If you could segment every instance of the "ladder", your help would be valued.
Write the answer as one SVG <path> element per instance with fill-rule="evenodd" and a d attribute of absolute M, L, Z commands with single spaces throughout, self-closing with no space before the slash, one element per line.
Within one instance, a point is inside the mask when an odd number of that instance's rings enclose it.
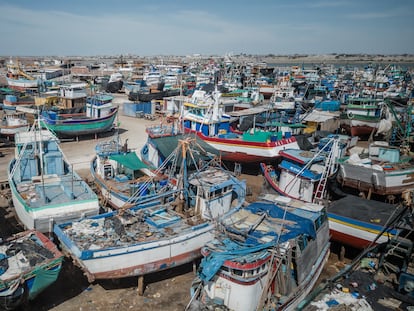
<path fill-rule="evenodd" d="M 327 181 L 329 176 L 334 173 L 339 142 L 338 138 L 335 137 L 330 140 L 331 141 L 322 148 L 325 148 L 331 145 L 331 148 L 327 156 L 324 169 L 321 177 L 318 183 L 313 200 L 313 203 L 320 203 L 324 199 L 326 188 Z"/>
<path fill-rule="evenodd" d="M 272 256 L 268 267 L 269 272 L 268 273 L 268 277 L 267 282 L 266 282 L 262 291 L 261 296 L 256 309 L 257 311 L 262 310 L 266 303 L 269 297 L 269 291 L 277 275 L 277 274 L 282 267 L 282 261 L 284 257 L 281 253 L 280 246 L 276 246 L 270 251 L 272 252 Z"/>

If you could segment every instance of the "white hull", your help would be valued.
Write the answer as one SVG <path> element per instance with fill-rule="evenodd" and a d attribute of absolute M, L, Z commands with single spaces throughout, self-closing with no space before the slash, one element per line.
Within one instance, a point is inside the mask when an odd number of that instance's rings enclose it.
<path fill-rule="evenodd" d="M 34 88 L 38 86 L 38 82 L 37 80 L 21 79 L 11 79 L 6 77 L 8 85 L 11 87 L 18 88 Z"/>
<path fill-rule="evenodd" d="M 13 135 L 19 132 L 24 132 L 28 130 L 29 126 L 27 125 L 23 125 L 19 127 L 1 127 L 0 130 L 0 134 L 6 136 L 15 136 Z"/>
<path fill-rule="evenodd" d="M 214 297 L 214 299 L 222 300 L 223 304 L 231 310 L 244 311 L 249 311 L 256 310 L 265 284 L 266 284 L 268 275 L 265 275 L 259 279 L 256 279 L 253 284 L 248 285 L 232 282 L 230 279 L 219 276 L 214 282 L 210 282 L 204 288 L 209 297 Z M 314 287 L 329 257 L 330 252 L 328 247 L 326 247 L 323 255 L 320 259 L 313 267 L 311 272 L 301 286 L 295 288 L 296 295 L 293 299 L 293 295 L 288 297 L 289 302 L 280 309 L 285 310 L 296 310 L 296 307 L 301 303 Z"/>
<path fill-rule="evenodd" d="M 151 242 L 136 244 L 132 244 L 125 247 L 101 249 L 103 250 L 90 251 L 92 257 L 82 259 L 82 255 L 79 249 L 73 243 L 70 247 L 70 251 L 77 257 L 75 260 L 84 270 L 88 276 L 89 280 L 134 276 L 146 274 L 189 262 L 201 256 L 200 248 L 213 239 L 214 224 L 207 224 L 199 228 L 195 228 L 182 232 L 175 237 L 168 239 L 162 239 Z M 63 245 L 64 248 L 68 248 L 68 245 Z"/>
<path fill-rule="evenodd" d="M 376 191 L 383 191 L 383 194 L 388 194 L 388 192 L 393 192 L 400 193 L 405 189 L 414 187 L 414 179 L 411 177 L 414 173 L 414 167 L 407 168 L 402 170 L 379 170 L 368 167 L 367 167 L 345 163 L 340 164 L 340 174 L 339 178 L 345 182 L 356 187 L 361 187 L 361 189 L 369 187 Z"/>
<path fill-rule="evenodd" d="M 288 149 L 300 149 L 296 141 L 297 140 L 287 139 L 287 143 L 284 144 L 280 142 L 277 142 L 274 144 L 269 143 L 267 146 L 260 146 L 252 144 L 249 145 L 242 142 L 239 144 L 226 143 L 225 141 L 214 141 L 206 140 L 209 144 L 218 150 L 226 152 L 234 153 L 235 152 L 240 153 L 244 153 L 248 155 L 260 157 L 274 158 L 279 156 L 279 152 Z"/>
<path fill-rule="evenodd" d="M 368 231 L 367 228 L 360 228 L 356 225 L 344 224 L 337 220 L 329 217 L 329 226 L 331 231 L 335 231 L 345 235 L 347 235 L 355 239 L 362 240 L 367 244 L 373 241 L 377 238 L 379 232 L 374 230 Z M 387 242 L 393 236 L 391 235 L 384 234 L 375 242 L 379 244 Z"/>
<path fill-rule="evenodd" d="M 12 186 L 12 198 L 15 211 L 19 220 L 26 229 L 35 229 L 44 233 L 53 231 L 53 225 L 69 221 L 74 221 L 86 216 L 96 215 L 99 210 L 99 205 L 97 200 L 77 204 L 75 203 L 59 206 L 59 205 L 43 207 L 37 211 L 33 208 L 29 208 L 24 204 L 23 200 Z"/>

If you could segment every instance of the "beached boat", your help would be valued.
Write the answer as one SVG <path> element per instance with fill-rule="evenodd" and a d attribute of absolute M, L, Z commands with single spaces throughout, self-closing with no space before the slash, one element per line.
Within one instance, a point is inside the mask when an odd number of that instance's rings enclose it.
<path fill-rule="evenodd" d="M 51 107 L 52 110 L 62 114 L 70 114 L 86 112 L 85 111 L 88 96 L 87 93 L 87 83 L 70 83 L 68 84 L 63 84 L 59 86 L 58 95 L 58 102 Z"/>
<path fill-rule="evenodd" d="M 192 297 L 187 310 L 217 310 L 293 310 L 312 289 L 321 273 L 329 255 L 329 230 L 325 208 L 320 205 L 295 201 L 285 197 L 278 196 L 275 201 L 273 196 L 266 196 L 263 200 L 255 202 L 224 217 L 220 221 L 220 230 L 214 240 L 206 244 L 202 251 L 204 257 L 201 262 L 198 274 L 192 285 Z"/>
<path fill-rule="evenodd" d="M 298 199 L 307 202 L 314 202 L 326 199 L 326 194 L 328 178 L 334 174 L 336 170 L 335 161 L 341 151 L 338 138 L 334 137 L 328 140 L 319 150 L 306 151 L 298 149 L 288 149 L 280 152 L 282 159 L 277 170 L 273 166 L 262 162 L 260 165 L 267 184 L 276 192 L 291 198 Z"/>
<path fill-rule="evenodd" d="M 57 112 L 52 109 L 43 111 L 41 117 L 41 122 L 42 126 L 46 127 L 60 137 L 77 137 L 83 135 L 97 134 L 111 130 L 114 126 L 114 122 L 118 112 L 118 107 L 112 105 L 113 96 L 105 94 L 95 94 L 87 99 L 84 112 L 78 113 L 72 113 L 66 114 Z"/>
<path fill-rule="evenodd" d="M 349 97 L 346 102 L 346 107 L 344 111 L 341 115 L 341 119 L 340 123 L 341 127 L 345 129 L 349 135 L 354 136 L 369 136 L 372 132 L 376 131 L 379 126 L 382 116 L 382 109 L 384 105 L 382 100 L 380 99 L 364 97 Z"/>
<path fill-rule="evenodd" d="M 157 170 L 158 166 L 151 167 L 141 161 L 134 150 L 130 150 L 127 145 L 126 141 L 124 145 L 120 144 L 119 138 L 110 141 L 98 143 L 95 148 L 96 155 L 91 162 L 91 173 L 98 190 L 101 194 L 103 198 L 103 205 L 109 204 L 114 209 L 119 209 L 136 205 L 140 203 L 158 199 L 167 195 L 167 193 L 173 195 L 175 186 L 172 180 L 166 175 L 161 173 L 161 169 Z"/>
<path fill-rule="evenodd" d="M 169 194 L 155 202 L 144 203 L 130 208 L 126 208 L 73 222 L 56 225 L 54 231 L 63 249 L 85 273 L 90 281 L 97 279 L 113 279 L 134 276 L 142 276 L 149 273 L 163 270 L 189 262 L 201 256 L 200 250 L 202 246 L 213 238 L 213 230 L 215 226 L 215 220 L 222 215 L 239 206 L 244 202 L 246 186 L 244 181 L 240 181 L 227 171 L 218 166 L 214 166 L 212 162 L 201 167 L 187 176 L 187 161 L 191 162 L 193 157 L 188 153 L 191 140 L 187 139 L 176 148 L 182 151 L 180 173 L 181 179 L 177 180 L 177 195 L 174 201 Z M 139 278 L 139 292 L 143 291 L 143 278 Z"/>
<path fill-rule="evenodd" d="M 298 143 L 293 135 L 292 137 L 292 131 L 288 124 L 280 124 L 269 129 L 260 128 L 255 126 L 243 132 L 235 130 L 230 124 L 238 118 L 232 118 L 228 115 L 223 113 L 219 106 L 219 93 L 214 91 L 214 101 L 202 103 L 198 102 L 192 103 L 184 103 L 182 115 L 183 124 L 186 132 L 195 134 L 211 146 L 222 152 L 222 160 L 244 163 L 250 163 L 270 160 L 280 157 L 279 152 L 287 148 L 299 149 Z"/>
<path fill-rule="evenodd" d="M 7 69 L 6 78 L 8 86 L 13 89 L 20 90 L 24 90 L 32 88 L 37 88 L 41 81 L 25 72 L 21 67 L 19 63 L 15 63 L 11 60 L 7 65 Z"/>
<path fill-rule="evenodd" d="M 374 142 L 369 145 L 368 154 L 361 154 L 353 153 L 351 156 L 338 159 L 339 171 L 337 179 L 341 185 L 356 189 L 360 191 L 373 193 L 385 196 L 392 195 L 400 195 L 405 191 L 410 190 L 414 188 L 414 180 L 412 177 L 414 173 L 413 157 L 407 154 L 403 154 L 399 148 L 390 146 L 385 142 Z"/>
<path fill-rule="evenodd" d="M 327 166 L 326 155 L 313 152 L 297 150 L 287 150 L 282 153 L 283 159 L 277 171 L 273 166 L 260 163 L 267 185 L 270 189 L 282 195 L 307 202 L 324 202 L 327 206 L 330 231 L 332 240 L 356 248 L 363 248 L 373 243 L 379 232 L 388 227 L 377 243 L 381 243 L 401 232 L 391 221 L 392 217 L 398 210 L 397 206 L 377 201 L 372 201 L 344 193 L 334 188 L 337 169 L 329 170 L 330 166 L 337 167 L 335 157 L 330 160 L 331 164 Z M 329 194 L 343 197 L 339 199 L 329 202 L 328 198 Z M 334 189 L 336 193 L 329 193 Z"/>
<path fill-rule="evenodd" d="M 56 281 L 62 267 L 63 255 L 57 248 L 55 244 L 40 232 L 33 230 L 19 233 L 3 241 L 0 247 L 1 266 L 0 273 L 0 307 L 4 310 L 12 310 L 35 298 L 48 287 Z"/>
<path fill-rule="evenodd" d="M 390 239 L 398 235 L 402 232 L 402 225 L 397 222 L 396 217 L 403 208 L 401 205 L 394 205 L 382 202 L 370 200 L 351 195 L 348 195 L 343 198 L 331 202 L 328 207 L 329 226 L 332 240 L 358 249 L 364 249 L 373 244 L 382 243 L 386 242 Z"/>
<path fill-rule="evenodd" d="M 146 127 L 146 131 L 148 136 L 147 141 L 141 150 L 140 155 L 143 162 L 151 167 L 157 168 L 163 165 L 165 161 L 174 151 L 180 140 L 187 138 L 189 134 L 183 134 L 181 126 L 173 119 L 172 121 L 166 124 L 161 124 Z M 193 149 L 197 149 L 196 157 L 202 160 L 207 160 L 220 155 L 220 152 L 205 142 L 197 136 L 191 136 L 194 140 Z"/>
<path fill-rule="evenodd" d="M 25 228 L 37 230 L 43 232 L 52 232 L 53 224 L 78 219 L 86 215 L 96 215 L 99 211 L 98 198 L 86 182 L 81 179 L 64 156 L 59 146 L 59 142 L 56 136 L 49 131 L 39 128 L 37 121 L 28 132 L 15 133 L 15 157 L 9 162 L 8 173 L 8 178 L 15 212 L 18 220 Z"/>
<path fill-rule="evenodd" d="M 141 90 L 129 92 L 128 99 L 132 101 L 149 102 L 153 100 L 161 100 L 166 97 L 176 96 L 180 95 L 180 89 L 153 90 L 149 89 L 147 91 Z"/>
<path fill-rule="evenodd" d="M 0 124 L 0 134 L 1 136 L 5 136 L 11 139 L 15 139 L 14 138 L 15 133 L 27 131 L 29 127 L 29 125 L 24 113 L 20 112 L 16 112 L 14 113 L 9 113 L 4 115 L 2 120 Z"/>
<path fill-rule="evenodd" d="M 3 101 L 2 109 L 7 113 L 14 113 L 18 107 L 31 107 L 35 106 L 35 99 L 33 96 L 25 94 L 18 94 L 20 93 L 13 95 L 12 94 L 6 95 Z"/>
<path fill-rule="evenodd" d="M 263 77 L 257 80 L 256 79 L 257 86 L 259 90 L 259 93 L 263 95 L 264 99 L 270 99 L 274 93 L 276 89 L 276 85 L 273 84 L 270 78 Z"/>

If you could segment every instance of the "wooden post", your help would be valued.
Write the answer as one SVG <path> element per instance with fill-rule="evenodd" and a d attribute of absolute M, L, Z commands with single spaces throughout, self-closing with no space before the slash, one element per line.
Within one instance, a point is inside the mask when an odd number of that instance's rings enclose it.
<path fill-rule="evenodd" d="M 138 285 L 137 289 L 139 297 L 140 296 L 142 296 L 144 291 L 144 276 L 142 275 L 140 276 L 138 276 Z"/>
<path fill-rule="evenodd" d="M 367 200 L 370 200 L 371 198 L 372 193 L 372 189 L 370 186 L 367 196 Z"/>
<path fill-rule="evenodd" d="M 345 257 L 346 250 L 344 245 L 340 245 L 340 249 L 338 259 L 340 260 L 338 261 L 343 261 Z"/>
<path fill-rule="evenodd" d="M 197 273 L 197 267 L 196 262 L 197 261 L 193 260 L 193 274 L 196 275 Z"/>

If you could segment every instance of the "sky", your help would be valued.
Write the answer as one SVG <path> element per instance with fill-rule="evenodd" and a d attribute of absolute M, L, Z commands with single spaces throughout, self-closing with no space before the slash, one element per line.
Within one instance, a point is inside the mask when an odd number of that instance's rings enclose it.
<path fill-rule="evenodd" d="M 332 0 L 328 1 L 296 0 L 285 1 L 275 0 L 211 0 L 205 1 L 169 0 L 153 1 L 129 0 L 36 0 L 0 0 L 0 56 L 70 56 L 125 55 L 150 56 L 157 55 L 200 55 L 251 54 L 257 55 L 328 54 L 336 53 L 359 54 L 414 54 L 414 0 Z"/>

